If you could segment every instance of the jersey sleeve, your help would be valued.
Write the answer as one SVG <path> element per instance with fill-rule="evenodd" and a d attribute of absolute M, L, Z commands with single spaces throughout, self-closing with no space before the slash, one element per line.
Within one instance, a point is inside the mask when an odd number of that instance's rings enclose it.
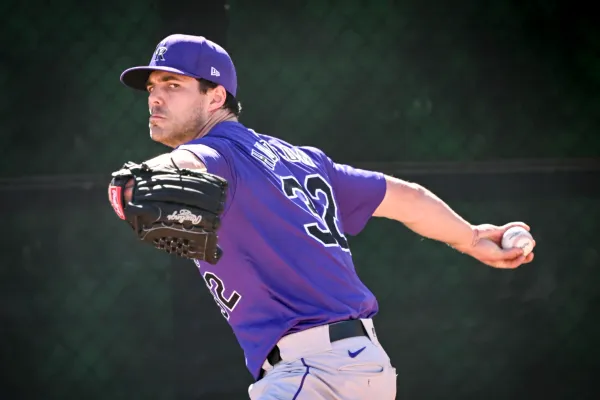
<path fill-rule="evenodd" d="M 176 148 L 192 152 L 206 167 L 208 172 L 224 179 L 228 182 L 228 205 L 230 204 L 235 192 L 237 177 L 234 170 L 231 167 L 225 156 L 218 151 L 206 144 L 196 143 L 189 143 Z M 225 213 L 228 207 L 227 205 L 226 207 Z"/>
<path fill-rule="evenodd" d="M 330 177 L 335 196 L 338 206 L 345 233 L 352 235 L 358 234 L 364 227 L 384 198 L 386 190 L 386 186 L 385 175 L 380 172 L 361 169 L 353 167 L 349 165 L 337 163 L 328 159 Z"/>
<path fill-rule="evenodd" d="M 204 144 L 185 144 L 176 148 L 179 149 L 186 150 L 192 152 L 206 167 L 208 172 L 219 176 L 225 179 L 230 178 L 231 173 L 226 160 L 218 151 Z"/>

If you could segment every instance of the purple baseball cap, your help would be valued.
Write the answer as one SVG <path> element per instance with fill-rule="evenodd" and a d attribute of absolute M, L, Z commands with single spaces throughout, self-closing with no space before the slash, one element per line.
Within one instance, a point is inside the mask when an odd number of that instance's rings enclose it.
<path fill-rule="evenodd" d="M 237 77 L 234 65 L 228 53 L 219 45 L 201 36 L 197 36 L 178 34 L 173 34 L 163 39 L 157 46 L 148 66 L 140 66 L 127 69 L 121 75 L 120 79 L 126 86 L 139 90 L 146 90 L 147 80 L 152 72 L 157 70 L 171 72 L 195 78 L 202 78 L 223 86 L 225 90 L 235 97 L 237 89 Z"/>

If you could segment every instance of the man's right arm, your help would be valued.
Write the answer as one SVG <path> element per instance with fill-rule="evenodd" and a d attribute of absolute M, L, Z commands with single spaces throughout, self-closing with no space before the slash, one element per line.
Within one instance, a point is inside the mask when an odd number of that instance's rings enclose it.
<path fill-rule="evenodd" d="M 381 203 L 374 211 L 373 216 L 389 218 L 400 222 L 419 235 L 445 243 L 459 251 L 469 255 L 487 265 L 498 268 L 516 268 L 521 265 L 532 262 L 534 256 L 533 251 L 526 256 L 520 248 L 503 249 L 500 245 L 503 233 L 513 226 L 519 226 L 529 231 L 529 226 L 521 222 L 513 222 L 500 226 L 488 224 L 472 225 L 459 215 L 441 199 L 429 190 L 418 184 L 385 175 L 386 187 L 386 192 Z"/>
<path fill-rule="evenodd" d="M 422 236 L 445 243 L 459 250 L 469 248 L 475 240 L 475 228 L 452 209 L 442 200 L 428 189 L 418 184 L 385 175 L 386 191 L 383 199 L 372 216 L 386 218 L 399 221 L 416 233 Z"/>

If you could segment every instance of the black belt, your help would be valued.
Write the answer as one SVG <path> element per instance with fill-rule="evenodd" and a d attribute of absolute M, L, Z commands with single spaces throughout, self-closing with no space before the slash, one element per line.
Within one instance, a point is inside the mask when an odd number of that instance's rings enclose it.
<path fill-rule="evenodd" d="M 332 342 L 348 338 L 360 336 L 368 336 L 363 324 L 360 320 L 347 320 L 328 325 L 330 340 Z M 267 360 L 271 366 L 274 366 L 282 360 L 278 346 L 275 346 L 270 352 L 267 357 Z M 261 379 L 265 371 L 261 369 L 261 373 L 258 379 Z"/>

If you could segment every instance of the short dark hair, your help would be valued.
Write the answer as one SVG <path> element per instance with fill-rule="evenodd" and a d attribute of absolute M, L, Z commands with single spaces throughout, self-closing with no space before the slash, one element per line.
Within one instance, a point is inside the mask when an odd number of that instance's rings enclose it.
<path fill-rule="evenodd" d="M 237 117 L 241 114 L 242 108 L 241 104 L 231 93 L 227 92 L 225 103 L 222 107 L 230 111 Z M 202 93 L 206 93 L 208 89 L 213 89 L 219 85 L 213 82 L 203 79 L 197 79 L 200 84 L 200 90 Z"/>

